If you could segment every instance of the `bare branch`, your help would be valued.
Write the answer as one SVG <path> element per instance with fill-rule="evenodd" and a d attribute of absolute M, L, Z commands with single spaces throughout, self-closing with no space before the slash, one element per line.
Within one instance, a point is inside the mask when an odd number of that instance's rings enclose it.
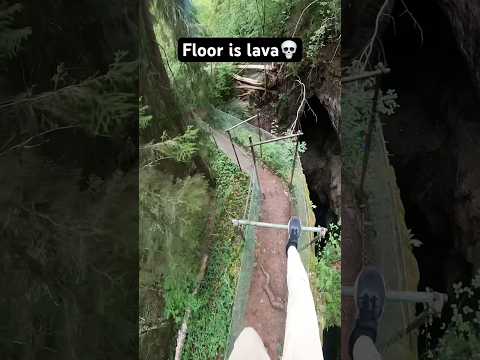
<path fill-rule="evenodd" d="M 299 18 L 297 22 L 293 32 L 291 36 L 292 37 L 294 37 L 298 28 L 300 22 L 304 14 L 308 8 L 319 1 L 320 0 L 315 0 L 306 6 L 301 13 Z"/>
<path fill-rule="evenodd" d="M 376 19 L 375 24 L 375 28 L 372 36 L 366 47 L 365 47 L 360 56 L 360 61 L 361 63 L 363 59 L 363 64 L 362 69 L 364 70 L 368 64 L 371 54 L 372 53 L 375 41 L 378 35 L 379 27 L 380 23 L 380 19 L 384 14 L 386 8 L 389 3 L 389 0 L 385 0 L 378 13 Z"/>
<path fill-rule="evenodd" d="M 11 147 L 0 153 L 0 157 L 3 156 L 11 151 L 12 151 L 19 148 L 26 147 L 31 141 L 35 139 L 56 131 L 74 128 L 78 128 L 80 126 L 78 125 L 70 125 L 68 126 L 59 127 L 51 129 L 50 129 L 35 135 L 18 144 Z"/>
<path fill-rule="evenodd" d="M 292 133 L 294 132 L 297 126 L 298 121 L 301 111 L 303 111 L 306 100 L 306 88 L 304 83 L 298 79 L 295 81 L 300 84 L 302 87 L 302 91 L 300 95 L 302 98 L 300 105 L 297 110 L 296 117 L 295 121 L 292 124 L 289 129 Z"/>
<path fill-rule="evenodd" d="M 405 3 L 404 0 L 401 0 L 401 2 L 404 7 L 405 11 L 399 16 L 403 16 L 405 13 L 408 14 L 414 23 L 415 27 L 418 28 L 420 35 L 420 46 L 422 46 L 424 41 L 423 29 L 422 28 Z"/>

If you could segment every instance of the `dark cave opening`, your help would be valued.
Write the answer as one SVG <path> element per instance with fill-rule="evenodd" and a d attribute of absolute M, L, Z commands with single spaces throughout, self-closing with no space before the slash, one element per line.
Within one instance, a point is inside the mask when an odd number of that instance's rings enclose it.
<path fill-rule="evenodd" d="M 312 96 L 307 100 L 308 104 L 303 114 L 300 119 L 301 130 L 304 134 L 300 137 L 300 141 L 306 142 L 307 149 L 301 156 L 302 166 L 303 166 L 311 199 L 314 206 L 313 210 L 315 214 L 316 222 L 316 226 L 327 227 L 329 223 L 336 222 L 338 218 L 332 205 L 331 184 L 332 173 L 330 167 L 331 163 L 330 158 L 339 154 L 337 135 L 335 130 L 331 122 L 329 113 L 316 96 Z M 321 251 L 325 244 L 323 240 L 316 245 L 316 252 Z"/>
<path fill-rule="evenodd" d="M 449 293 L 454 282 L 468 282 L 472 275 L 472 265 L 466 257 L 462 246 L 468 239 L 462 238 L 455 205 L 458 196 L 459 146 L 461 139 L 458 130 L 473 118 L 469 111 L 475 102 L 472 81 L 466 69 L 466 64 L 458 49 L 447 16 L 434 0 L 422 1 L 406 0 L 404 4 L 397 2 L 393 14 L 394 20 L 382 40 L 387 64 L 393 71 L 383 79 L 383 89 L 395 89 L 398 94 L 398 102 L 400 106 L 395 115 L 385 119 L 383 126 L 391 163 L 394 167 L 405 211 L 405 219 L 415 238 L 421 241 L 422 245 L 413 249 L 420 273 L 419 291 L 424 291 L 427 287 L 440 292 Z M 432 336 L 439 338 L 442 333 L 439 320 L 432 328 Z M 419 335 L 419 355 L 426 351 L 424 335 Z M 419 28 L 405 10 L 405 4 L 418 23 Z M 421 311 L 424 306 L 419 306 L 416 311 Z"/>
<path fill-rule="evenodd" d="M 340 157 L 340 149 L 337 134 L 332 124 L 329 114 L 327 110 L 315 95 L 306 100 L 309 102 L 303 114 L 300 119 L 300 124 L 303 134 L 300 140 L 306 143 L 307 147 L 306 151 L 301 155 L 301 159 L 310 195 L 311 200 L 314 206 L 313 210 L 316 218 L 316 226 L 327 227 L 329 223 L 336 223 L 338 218 L 335 207 L 334 196 L 332 189 L 332 178 L 336 172 L 333 169 L 336 163 L 333 158 Z M 339 327 L 331 327 L 323 331 L 323 343 L 324 358 L 329 359 L 340 359 L 341 332 Z M 321 239 L 321 241 L 315 243 L 315 253 L 318 254 L 326 246 L 325 239 Z"/>

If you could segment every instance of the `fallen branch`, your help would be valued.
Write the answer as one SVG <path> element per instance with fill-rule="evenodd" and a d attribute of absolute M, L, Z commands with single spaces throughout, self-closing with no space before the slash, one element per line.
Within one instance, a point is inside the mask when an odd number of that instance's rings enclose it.
<path fill-rule="evenodd" d="M 175 356 L 175 360 L 180 360 L 183 348 L 186 338 L 188 327 L 187 325 L 191 315 L 191 307 L 188 307 L 185 314 L 180 330 L 178 332 L 176 349 Z M 201 266 L 200 271 L 197 277 L 197 284 L 193 292 L 193 296 L 197 295 L 198 290 L 203 279 L 205 274 L 208 260 L 208 255 L 204 255 Z"/>
<path fill-rule="evenodd" d="M 272 291 L 270 287 L 270 277 L 269 273 L 265 270 L 262 264 L 260 264 L 260 267 L 263 273 L 266 278 L 266 281 L 262 288 L 265 292 L 266 293 L 270 303 L 272 307 L 278 310 L 285 310 L 285 307 L 282 301 L 276 297 L 275 296 Z"/>
<path fill-rule="evenodd" d="M 255 86 L 259 86 L 263 85 L 263 83 L 257 80 L 252 79 L 245 77 L 239 76 L 241 75 L 234 74 L 233 77 L 235 80 L 251 85 Z"/>
<path fill-rule="evenodd" d="M 275 68 L 271 65 L 250 64 L 240 65 L 242 64 L 238 64 L 234 66 L 237 67 L 243 70 L 244 69 L 265 70 L 264 69 L 265 65 L 269 71 L 274 69 Z"/>
<path fill-rule="evenodd" d="M 239 89 L 258 90 L 265 91 L 265 89 L 264 87 L 248 85 L 239 85 L 235 87 Z"/>
<path fill-rule="evenodd" d="M 38 134 L 32 136 L 25 140 L 20 143 L 13 146 L 0 153 L 0 157 L 4 155 L 9 152 L 19 148 L 26 147 L 31 141 L 35 139 L 54 132 L 56 131 L 70 129 L 79 127 L 79 125 L 70 125 L 68 126 L 64 126 L 50 129 L 42 132 Z M 8 140 L 9 143 L 12 140 Z"/>

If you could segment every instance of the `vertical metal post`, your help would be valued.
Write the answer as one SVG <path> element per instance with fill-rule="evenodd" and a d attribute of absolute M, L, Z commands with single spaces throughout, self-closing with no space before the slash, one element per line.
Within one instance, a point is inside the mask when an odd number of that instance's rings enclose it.
<path fill-rule="evenodd" d="M 299 141 L 299 137 L 296 138 L 296 143 L 294 156 L 293 160 L 291 176 L 290 181 L 290 186 L 292 186 L 294 173 L 295 171 L 296 162 L 298 151 Z"/>
<path fill-rule="evenodd" d="M 261 115 L 257 114 L 257 124 L 258 130 L 259 142 L 263 141 L 262 140 L 261 136 L 260 121 L 260 116 Z M 260 156 L 261 160 L 263 158 L 262 145 L 259 145 L 260 149 Z"/>
<path fill-rule="evenodd" d="M 251 151 L 253 160 L 255 173 L 256 175 L 257 181 L 260 191 L 262 193 L 261 186 L 259 178 L 258 171 L 256 163 L 256 159 L 254 149 L 252 140 L 251 136 L 249 136 L 249 140 L 250 146 Z"/>
<path fill-rule="evenodd" d="M 239 167 L 241 171 L 243 171 L 241 166 L 240 163 L 236 150 L 234 143 L 232 139 L 230 131 L 227 131 L 229 138 L 231 142 L 234 153 Z"/>
<path fill-rule="evenodd" d="M 267 66 L 265 63 L 264 68 L 264 84 L 265 88 L 264 92 L 264 96 L 266 96 L 267 92 L 268 79 L 267 70 Z M 265 5 L 265 2 L 264 3 Z"/>
<path fill-rule="evenodd" d="M 213 133 L 212 129 L 210 128 L 209 127 L 210 133 L 210 134 L 217 148 L 219 148 L 218 144 Z"/>

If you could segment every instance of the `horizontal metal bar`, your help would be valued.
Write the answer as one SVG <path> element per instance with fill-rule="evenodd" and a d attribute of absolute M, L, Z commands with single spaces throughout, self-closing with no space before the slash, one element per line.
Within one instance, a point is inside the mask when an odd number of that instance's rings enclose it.
<path fill-rule="evenodd" d="M 281 140 L 289 139 L 290 138 L 297 137 L 303 135 L 302 131 L 298 133 L 289 135 L 273 139 L 271 139 L 259 142 L 252 144 L 252 146 L 256 146 L 265 144 Z"/>
<path fill-rule="evenodd" d="M 386 291 L 386 300 L 393 302 L 401 302 L 424 303 L 430 303 L 447 302 L 449 297 L 445 294 L 436 292 L 424 292 L 402 291 Z M 342 287 L 341 291 L 343 296 L 353 296 L 354 292 L 354 287 Z"/>
<path fill-rule="evenodd" d="M 287 230 L 288 229 L 288 225 L 280 224 L 275 224 L 262 222 L 258 222 L 246 220 L 242 220 L 232 219 L 232 223 L 236 226 L 243 225 L 249 225 L 261 227 L 274 228 L 279 229 L 283 229 Z M 322 237 L 324 236 L 327 231 L 327 229 L 322 227 L 303 227 L 302 225 L 302 231 L 315 232 L 316 232 L 320 233 Z"/>
<path fill-rule="evenodd" d="M 245 123 L 252 120 L 258 116 L 258 115 L 259 114 L 255 115 L 247 119 L 242 121 L 227 129 L 224 131 L 228 132 Z"/>
<path fill-rule="evenodd" d="M 388 68 L 380 68 L 380 69 L 355 75 L 350 76 L 343 78 L 342 79 L 342 83 L 347 83 L 360 80 L 367 78 L 376 76 L 390 73 L 392 69 Z"/>

